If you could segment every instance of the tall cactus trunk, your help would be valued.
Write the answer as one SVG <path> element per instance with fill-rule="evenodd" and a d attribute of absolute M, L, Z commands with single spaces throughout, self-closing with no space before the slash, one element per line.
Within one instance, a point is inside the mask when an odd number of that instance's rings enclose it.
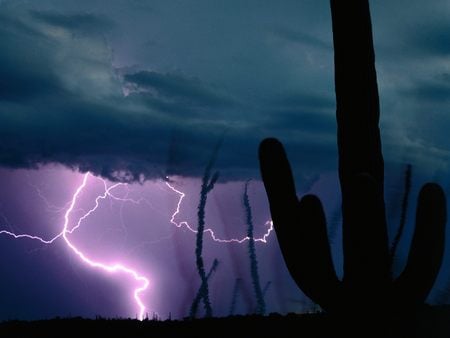
<path fill-rule="evenodd" d="M 377 299 L 385 293 L 390 277 L 389 251 L 383 192 L 384 170 L 379 127 L 379 104 L 370 14 L 368 1 L 354 0 L 331 0 L 335 67 L 336 114 L 338 127 L 339 173 L 342 195 L 344 266 L 344 280 L 358 296 L 352 301 L 365 300 L 369 297 Z"/>
<path fill-rule="evenodd" d="M 390 271 L 390 260 L 384 199 L 384 170 L 379 127 L 379 104 L 370 14 L 368 0 L 331 0 L 335 68 L 336 108 L 339 161 L 339 175 L 342 197 L 343 225 L 344 277 L 342 281 L 337 280 L 331 256 L 325 218 L 321 201 L 315 195 L 306 195 L 298 201 L 292 173 L 284 148 L 277 139 L 265 139 L 260 146 L 260 163 L 262 176 L 268 197 L 273 221 L 280 247 L 290 273 L 302 291 L 326 311 L 333 313 L 361 312 L 380 313 L 388 309 L 406 312 L 425 302 L 440 269 L 443 260 L 446 217 L 446 204 L 444 192 L 437 184 L 429 183 L 422 188 L 418 200 L 415 230 L 406 267 L 397 279 L 393 280 Z"/>

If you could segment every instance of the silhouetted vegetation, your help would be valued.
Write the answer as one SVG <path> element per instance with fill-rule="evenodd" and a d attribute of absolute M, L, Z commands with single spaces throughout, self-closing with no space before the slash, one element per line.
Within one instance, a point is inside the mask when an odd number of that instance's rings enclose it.
<path fill-rule="evenodd" d="M 404 177 L 404 190 L 402 202 L 401 206 L 401 210 L 399 226 L 391 246 L 390 252 L 391 270 L 391 275 L 392 273 L 394 261 L 398 246 L 403 234 L 406 222 L 406 218 L 408 207 L 409 197 L 411 189 L 412 171 L 412 165 L 408 164 L 406 167 Z"/>
<path fill-rule="evenodd" d="M 324 212 L 321 202 L 315 195 L 306 195 L 298 201 L 292 173 L 284 148 L 277 139 L 265 139 L 260 146 L 261 172 L 269 200 L 272 217 L 280 246 L 289 271 L 299 287 L 309 297 L 329 313 L 345 319 L 348 330 L 360 329 L 359 325 L 369 319 L 373 330 L 369 333 L 375 335 L 390 321 L 399 316 L 415 316 L 423 305 L 434 283 L 443 260 L 446 217 L 446 207 L 445 194 L 439 185 L 432 183 L 425 184 L 420 191 L 416 213 L 416 225 L 406 267 L 397 279 L 392 279 L 384 199 L 384 168 L 379 127 L 379 103 L 369 6 L 368 0 L 331 0 L 335 68 L 336 112 L 338 128 L 339 177 L 342 197 L 344 273 L 343 281 L 338 280 L 332 261 Z M 366 332 L 360 334 L 367 336 Z"/>
<path fill-rule="evenodd" d="M 271 281 L 268 281 L 265 285 L 263 289 L 262 290 L 262 294 L 265 299 L 265 297 L 271 285 Z"/>
<path fill-rule="evenodd" d="M 195 318 L 197 314 L 198 310 L 198 307 L 201 300 L 202 299 L 204 290 L 202 289 L 202 285 L 201 285 L 197 292 L 190 309 L 190 316 L 191 318 Z M 219 262 L 217 259 L 215 259 L 206 277 L 207 281 L 209 281 L 212 275 L 217 269 Z"/>
<path fill-rule="evenodd" d="M 219 177 L 219 173 L 216 171 L 213 175 L 211 172 L 217 156 L 222 140 L 220 139 L 213 151 L 212 155 L 207 165 L 203 176 L 197 215 L 198 217 L 198 224 L 196 238 L 196 247 L 195 252 L 197 269 L 201 280 L 200 292 L 201 298 L 203 301 L 205 312 L 205 317 L 212 317 L 212 309 L 209 297 L 208 277 L 205 271 L 204 262 L 202 255 L 203 245 L 203 236 L 205 228 L 205 211 L 208 193 L 212 190 Z M 191 314 L 194 307 L 194 303 L 191 308 Z"/>
<path fill-rule="evenodd" d="M 230 306 L 229 315 L 232 316 L 236 313 L 235 312 L 237 301 L 238 294 L 241 286 L 242 280 L 241 278 L 236 278 L 234 285 L 232 294 L 232 298 Z"/>
<path fill-rule="evenodd" d="M 248 251 L 250 262 L 251 278 L 257 304 L 256 313 L 262 315 L 266 313 L 266 306 L 263 291 L 261 287 L 259 274 L 258 269 L 258 263 L 256 253 L 254 237 L 254 228 L 253 221 L 252 212 L 248 195 L 248 186 L 249 182 L 247 181 L 245 185 L 243 197 L 243 202 L 246 215 L 247 230 L 248 244 Z"/>
<path fill-rule="evenodd" d="M 140 321 L 133 319 L 109 319 L 99 318 L 95 320 L 78 318 L 58 318 L 50 320 L 36 321 L 9 321 L 0 323 L 0 336 L 5 338 L 16 337 L 36 338 L 69 337 L 125 337 L 129 338 L 148 337 L 158 338 L 175 337 L 191 338 L 212 337 L 216 338 L 263 337 L 283 338 L 294 337 L 313 338 L 348 337 L 345 333 L 345 329 L 337 318 L 323 313 L 302 314 L 304 315 L 290 314 L 283 316 L 276 314 L 271 314 L 267 316 L 252 315 L 221 318 L 212 318 L 180 320 L 160 320 L 156 319 Z M 387 330 L 381 333 L 378 337 L 382 338 L 395 337 L 420 338 L 446 338 L 450 336 L 450 306 L 441 306 L 439 307 L 425 307 L 417 317 L 397 321 Z M 367 337 L 374 327 L 361 326 L 360 334 L 354 337 Z"/>
<path fill-rule="evenodd" d="M 330 218 L 329 239 L 329 240 L 332 245 L 335 241 L 342 222 L 342 211 L 340 206 L 337 206 L 333 211 Z"/>

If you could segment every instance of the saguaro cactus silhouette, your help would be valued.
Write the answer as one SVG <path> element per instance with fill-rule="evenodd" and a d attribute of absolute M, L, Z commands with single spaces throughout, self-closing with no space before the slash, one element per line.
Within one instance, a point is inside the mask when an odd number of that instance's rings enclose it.
<path fill-rule="evenodd" d="M 384 201 L 384 169 L 379 128 L 379 104 L 369 6 L 368 0 L 331 0 L 335 71 L 336 110 L 339 159 L 339 176 L 342 196 L 344 275 L 342 282 L 337 278 L 331 256 L 324 213 L 320 200 L 315 195 L 307 195 L 298 200 L 290 166 L 282 145 L 275 139 L 265 139 L 260 146 L 260 162 L 262 176 L 268 196 L 273 221 L 280 246 L 290 273 L 302 291 L 325 310 L 331 312 L 360 309 L 368 311 L 383 311 L 388 308 L 406 310 L 424 302 L 433 285 L 442 262 L 444 247 L 444 235 L 446 219 L 446 204 L 444 192 L 437 184 L 431 183 L 424 185 L 419 194 L 416 215 L 416 224 L 406 267 L 397 279 L 393 279 L 390 272 L 390 260 Z"/>

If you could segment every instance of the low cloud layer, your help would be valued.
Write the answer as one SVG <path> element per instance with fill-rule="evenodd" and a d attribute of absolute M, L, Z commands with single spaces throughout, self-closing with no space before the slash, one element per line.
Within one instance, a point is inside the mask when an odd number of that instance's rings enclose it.
<path fill-rule="evenodd" d="M 307 178 L 315 173 L 336 169 L 336 146 L 330 13 L 327 2 L 289 1 L 285 4 L 244 5 L 233 1 L 215 8 L 205 1 L 176 5 L 157 1 L 145 6 L 139 1 L 131 1 L 128 6 L 118 0 L 105 7 L 97 1 L 90 2 L 65 0 L 56 4 L 46 0 L 37 5 L 4 1 L 0 6 L 0 165 L 12 168 L 37 167 L 50 163 L 57 163 L 117 180 L 141 180 L 173 175 L 196 176 L 201 174 L 217 141 L 224 137 L 217 164 L 225 179 L 258 177 L 257 147 L 262 138 L 272 136 L 279 137 L 285 144 L 298 175 Z M 382 130 L 387 161 L 408 162 L 446 171 L 449 159 L 450 142 L 447 137 L 450 84 L 448 19 L 450 8 L 442 1 L 427 5 L 415 1 L 408 6 L 372 4 L 382 110 Z"/>

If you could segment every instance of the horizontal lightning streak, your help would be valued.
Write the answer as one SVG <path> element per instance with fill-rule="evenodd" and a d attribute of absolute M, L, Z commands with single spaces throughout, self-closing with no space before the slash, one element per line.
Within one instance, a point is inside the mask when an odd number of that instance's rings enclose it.
<path fill-rule="evenodd" d="M 3 234 L 13 237 L 16 239 L 26 238 L 28 239 L 37 240 L 45 244 L 50 244 L 54 242 L 55 240 L 61 236 L 62 236 L 62 233 L 61 233 L 55 237 L 50 240 L 46 240 L 41 237 L 27 234 L 20 234 L 18 235 L 12 232 L 5 230 L 1 230 L 0 233 L 0 235 Z"/>
<path fill-rule="evenodd" d="M 183 200 L 186 196 L 185 193 L 177 189 L 172 185 L 169 182 L 165 181 L 165 185 L 173 192 L 179 196 L 177 203 L 176 208 L 169 221 L 178 228 L 184 227 L 193 233 L 197 233 L 197 230 L 190 225 L 187 221 L 182 221 L 177 223 L 175 220 L 176 216 L 180 213 Z M 224 239 L 217 237 L 214 232 L 211 228 L 206 228 L 203 233 L 208 233 L 213 241 L 221 243 L 236 243 L 241 244 L 250 239 L 248 236 L 242 238 L 238 238 Z M 138 204 L 145 203 L 151 206 L 151 204 L 147 199 L 143 198 L 138 199 L 126 198 L 121 198 L 114 195 L 111 192 L 114 188 L 120 185 L 127 185 L 125 184 L 119 183 L 110 187 L 107 192 L 108 196 L 118 201 L 129 202 L 134 204 Z M 274 229 L 272 220 L 267 220 L 264 225 L 268 228 L 261 238 L 255 238 L 254 241 L 257 242 L 267 243 L 267 239 L 270 235 Z M 106 185 L 105 188 L 106 191 Z"/>
<path fill-rule="evenodd" d="M 171 216 L 170 222 L 177 227 L 180 228 L 184 226 L 193 233 L 197 233 L 197 230 L 191 227 L 187 221 L 182 221 L 178 223 L 175 220 L 176 216 L 180 213 L 181 204 L 186 195 L 185 193 L 177 189 L 168 182 L 165 182 L 167 187 L 180 196 L 179 198 L 175 212 Z M 204 229 L 204 233 L 208 233 L 214 241 L 221 243 L 238 243 L 240 244 L 250 239 L 248 236 L 242 238 L 222 239 L 217 237 L 214 232 L 211 228 Z M 269 219 L 265 224 L 267 227 L 266 233 L 262 237 L 253 239 L 255 240 L 253 241 L 267 243 L 267 239 L 270 235 L 273 230 L 273 222 Z"/>
<path fill-rule="evenodd" d="M 102 180 L 106 191 L 95 199 L 95 206 L 86 213 L 80 218 L 75 226 L 71 229 L 65 229 L 63 227 L 62 231 L 50 239 L 45 239 L 42 237 L 33 235 L 25 234 L 20 234 L 18 235 L 12 232 L 5 230 L 0 230 L 0 235 L 5 234 L 15 238 L 16 239 L 25 238 L 39 241 L 44 244 L 51 244 L 59 238 L 63 236 L 65 232 L 72 234 L 75 230 L 79 228 L 83 220 L 90 216 L 99 206 L 99 200 L 104 199 L 109 196 L 117 200 L 123 201 L 123 199 L 118 198 L 112 195 L 111 192 L 114 189 L 119 186 L 124 185 L 123 183 L 118 183 L 113 185 L 108 188 L 105 181 Z M 90 173 L 86 173 L 83 179 L 86 179 Z M 84 184 L 83 188 L 86 186 Z M 69 206 L 72 205 L 68 203 Z"/>

